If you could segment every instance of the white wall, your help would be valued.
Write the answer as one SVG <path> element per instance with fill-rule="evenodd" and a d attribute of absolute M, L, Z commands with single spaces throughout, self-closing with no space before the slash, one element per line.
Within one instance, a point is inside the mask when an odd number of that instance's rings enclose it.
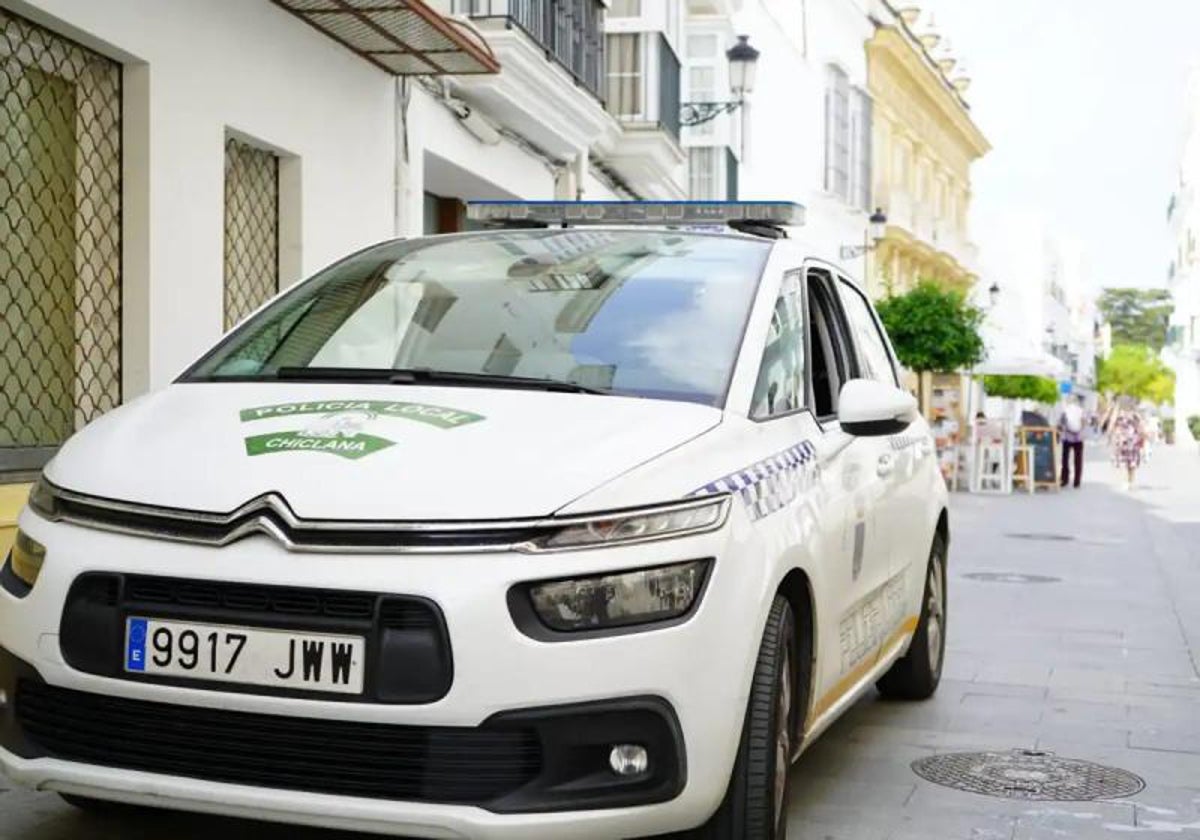
<path fill-rule="evenodd" d="M 395 211 L 394 79 L 266 0 L 0 0 L 1 5 L 125 63 L 124 283 L 125 398 L 164 383 L 222 333 L 224 139 L 229 130 L 288 155 L 281 170 L 285 222 L 291 217 L 295 229 L 280 260 L 294 281 L 363 246 L 393 236 Z"/>
<path fill-rule="evenodd" d="M 761 51 L 756 83 L 746 114 L 746 152 L 739 175 L 741 199 L 784 199 L 803 203 L 807 209 L 806 239 L 826 244 L 835 254 L 839 246 L 862 243 L 868 215 L 824 191 L 824 157 L 826 65 L 834 63 L 847 72 L 851 85 L 866 89 L 865 43 L 874 31 L 861 3 L 851 0 L 810 0 L 805 4 L 806 18 L 802 18 L 800 6 L 790 0 L 748 0 L 735 22 L 738 33 L 750 35 L 750 43 Z M 858 279 L 862 276 L 862 258 L 846 262 L 845 268 Z"/>

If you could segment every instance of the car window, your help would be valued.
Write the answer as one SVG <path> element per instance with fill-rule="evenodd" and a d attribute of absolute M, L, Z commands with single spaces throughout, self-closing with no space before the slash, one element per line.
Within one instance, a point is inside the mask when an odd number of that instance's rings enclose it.
<path fill-rule="evenodd" d="M 750 412 L 752 419 L 766 419 L 795 411 L 804 405 L 804 341 L 800 273 L 792 272 L 785 276 L 780 293 L 776 300 L 761 361 Z"/>
<path fill-rule="evenodd" d="M 833 295 L 831 276 L 823 270 L 810 270 L 807 275 L 808 325 L 811 337 L 810 364 L 814 414 L 821 419 L 836 416 L 838 399 L 842 384 L 853 376 L 854 359 L 850 354 L 851 348 L 846 336 L 842 314 Z"/>
<path fill-rule="evenodd" d="M 184 381 L 271 380 L 284 368 L 399 370 L 426 369 L 479 376 L 533 378 L 567 382 L 627 395 L 722 405 L 770 244 L 746 238 L 660 230 L 549 230 L 517 230 L 442 239 L 417 239 L 374 247 L 326 270 L 257 314 L 185 375 Z"/>
<path fill-rule="evenodd" d="M 848 282 L 841 280 L 838 285 L 845 313 L 858 350 L 859 375 L 892 385 L 898 384 L 892 359 L 880 326 L 865 296 Z"/>

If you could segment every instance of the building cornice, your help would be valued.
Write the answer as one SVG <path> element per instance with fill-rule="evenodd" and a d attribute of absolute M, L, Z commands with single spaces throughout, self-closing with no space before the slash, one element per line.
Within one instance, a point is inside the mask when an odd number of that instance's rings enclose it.
<path fill-rule="evenodd" d="M 950 83 L 931 67 L 925 52 L 918 53 L 906 35 L 893 25 L 878 25 L 874 35 L 867 43 L 868 65 L 868 86 L 874 98 L 894 104 L 906 111 L 922 103 L 913 101 L 913 91 L 919 92 L 938 122 L 952 130 L 952 138 L 970 161 L 981 157 L 991 150 L 991 145 L 970 117 L 965 103 Z"/>

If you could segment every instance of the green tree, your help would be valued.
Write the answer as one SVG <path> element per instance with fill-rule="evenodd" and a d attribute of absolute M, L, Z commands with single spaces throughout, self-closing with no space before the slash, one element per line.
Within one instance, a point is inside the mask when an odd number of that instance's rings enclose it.
<path fill-rule="evenodd" d="M 1131 397 L 1138 400 L 1145 400 L 1158 404 L 1173 402 L 1175 375 L 1158 357 L 1156 352 L 1149 346 L 1137 344 L 1122 344 L 1115 347 L 1107 359 L 1098 360 L 1098 388 L 1106 394 Z"/>
<path fill-rule="evenodd" d="M 1161 350 L 1166 342 L 1169 319 L 1172 309 L 1170 293 L 1164 289 L 1110 288 L 1103 290 L 1098 302 L 1098 307 L 1111 326 L 1114 344 L 1146 345 L 1156 351 Z"/>
<path fill-rule="evenodd" d="M 908 292 L 882 300 L 877 306 L 878 313 L 886 328 L 900 361 L 913 372 L 954 372 L 969 368 L 980 361 L 984 354 L 984 343 L 977 330 L 983 318 L 982 311 L 968 303 L 961 292 L 945 290 L 927 279 Z"/>
<path fill-rule="evenodd" d="M 1052 378 L 1024 375 L 988 375 L 983 377 L 983 388 L 989 396 L 1013 399 L 1028 399 L 1051 406 L 1058 401 L 1059 395 L 1058 385 Z"/>

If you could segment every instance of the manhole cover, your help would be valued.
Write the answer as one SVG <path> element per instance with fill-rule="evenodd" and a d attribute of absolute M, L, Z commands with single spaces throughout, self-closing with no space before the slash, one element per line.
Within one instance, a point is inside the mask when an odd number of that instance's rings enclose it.
<path fill-rule="evenodd" d="M 977 572 L 973 573 L 965 573 L 962 577 L 974 580 L 992 582 L 1026 584 L 1060 582 L 1061 578 L 1050 576 L 1009 572 Z"/>
<path fill-rule="evenodd" d="M 1145 785 L 1143 779 L 1127 771 L 1079 760 L 1060 758 L 1052 753 L 1032 750 L 1014 750 L 1010 752 L 986 752 L 941 754 L 917 760 L 910 766 L 918 775 L 930 782 L 973 793 L 1013 799 L 1055 801 L 1086 801 L 1130 796 L 1141 791 Z"/>
<path fill-rule="evenodd" d="M 1005 534 L 1007 538 L 1044 541 L 1074 541 L 1075 537 L 1070 535 L 1064 534 L 1044 532 L 1014 532 Z"/>

